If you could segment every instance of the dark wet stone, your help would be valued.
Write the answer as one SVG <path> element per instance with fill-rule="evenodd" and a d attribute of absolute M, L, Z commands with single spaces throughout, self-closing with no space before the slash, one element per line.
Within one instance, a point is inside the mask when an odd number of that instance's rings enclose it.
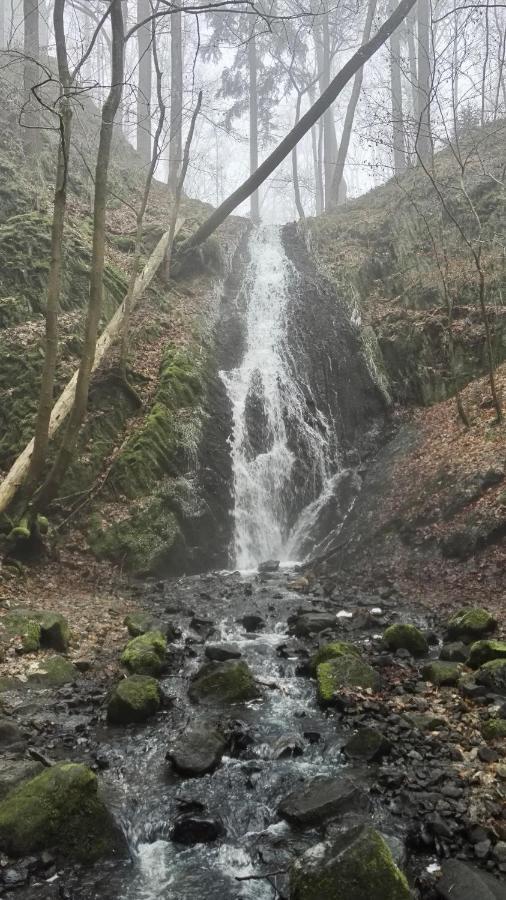
<path fill-rule="evenodd" d="M 305 745 L 303 740 L 299 734 L 288 734 L 282 736 L 276 740 L 272 748 L 272 758 L 277 759 L 289 757 L 299 756 L 304 753 Z"/>
<path fill-rule="evenodd" d="M 369 799 L 365 791 L 351 779 L 344 776 L 335 778 L 322 776 L 314 778 L 288 795 L 278 806 L 279 815 L 291 823 L 303 826 L 317 824 L 327 819 L 351 812 L 363 812 L 369 808 Z"/>
<path fill-rule="evenodd" d="M 246 631 L 250 633 L 263 629 L 267 626 L 264 620 L 259 614 L 247 614 L 237 620 L 238 623 L 242 624 Z"/>
<path fill-rule="evenodd" d="M 501 882 L 482 870 L 456 859 L 452 859 L 441 862 L 442 876 L 436 885 L 437 894 L 445 900 L 506 900 L 506 884 Z"/>
<path fill-rule="evenodd" d="M 298 616 L 293 620 L 289 622 L 290 632 L 298 637 L 307 637 L 321 632 L 328 628 L 336 628 L 337 624 L 337 620 L 334 614 L 326 612 L 315 612 L 313 613 L 306 613 Z"/>
<path fill-rule="evenodd" d="M 21 730 L 16 723 L 8 718 L 0 718 L 0 752 L 10 751 L 24 748 L 27 742 Z"/>
<path fill-rule="evenodd" d="M 168 752 L 167 757 L 171 762 L 175 771 L 182 776 L 193 777 L 199 777 L 213 771 L 219 764 L 226 747 L 226 742 L 222 733 L 215 729 L 202 726 L 196 726 L 185 731 L 179 738 Z"/>
<path fill-rule="evenodd" d="M 171 831 L 171 839 L 178 843 L 189 845 L 212 842 L 225 835 L 225 830 L 221 822 L 216 819 L 200 816 L 192 815 L 190 816 L 182 816 L 176 820 Z"/>
<path fill-rule="evenodd" d="M 275 572 L 279 570 L 280 562 L 279 560 L 268 560 L 259 564 L 258 569 L 258 573 L 270 573 Z"/>
<path fill-rule="evenodd" d="M 389 740 L 380 732 L 374 728 L 366 727 L 361 729 L 349 739 L 343 748 L 344 752 L 348 758 L 359 759 L 369 762 L 379 761 L 390 752 L 392 746 Z"/>
<path fill-rule="evenodd" d="M 496 659 L 486 663 L 479 668 L 475 677 L 476 683 L 502 696 L 506 696 L 506 659 Z"/>
<path fill-rule="evenodd" d="M 208 645 L 205 650 L 205 656 L 210 660 L 218 661 L 220 662 L 232 659 L 237 659 L 241 657 L 241 652 L 236 644 L 230 643 L 223 643 L 221 644 Z"/>
<path fill-rule="evenodd" d="M 44 767 L 40 762 L 29 759 L 20 758 L 18 759 L 7 759 L 3 761 L 0 767 L 0 800 L 4 798 L 7 794 L 22 782 L 36 776 L 42 771 Z"/>
<path fill-rule="evenodd" d="M 260 691 L 247 664 L 241 660 L 228 660 L 224 662 L 210 662 L 204 665 L 196 674 L 189 688 L 189 697 L 195 701 L 212 701 L 220 703 L 228 703 L 243 702 L 260 697 Z"/>
<path fill-rule="evenodd" d="M 455 642 L 445 643 L 441 649 L 440 656 L 440 660 L 451 662 L 461 662 L 465 663 L 469 654 L 469 647 L 464 642 L 456 641 Z"/>

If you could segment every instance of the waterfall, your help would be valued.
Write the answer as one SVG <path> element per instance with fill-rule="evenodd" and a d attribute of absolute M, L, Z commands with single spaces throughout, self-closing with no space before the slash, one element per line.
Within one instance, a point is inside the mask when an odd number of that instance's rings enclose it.
<path fill-rule="evenodd" d="M 245 306 L 246 347 L 239 367 L 221 373 L 232 407 L 233 431 L 230 437 L 235 500 L 234 517 L 234 564 L 241 569 L 251 568 L 267 558 L 288 559 L 287 554 L 297 554 L 299 542 L 290 538 L 297 533 L 297 519 L 310 504 L 317 516 L 318 499 L 332 475 L 332 455 L 329 449 L 329 423 L 314 401 L 310 388 L 297 378 L 296 348 L 290 347 L 287 331 L 290 302 L 298 275 L 285 255 L 279 227 L 266 226 L 255 230 L 250 241 L 250 260 L 239 299 Z M 303 485 L 297 483 L 297 467 L 302 456 L 305 461 Z"/>

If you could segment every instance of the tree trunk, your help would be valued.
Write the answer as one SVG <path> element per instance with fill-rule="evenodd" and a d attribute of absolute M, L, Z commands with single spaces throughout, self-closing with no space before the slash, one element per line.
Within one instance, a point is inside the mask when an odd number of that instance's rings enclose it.
<path fill-rule="evenodd" d="M 202 102 L 202 92 L 200 90 L 195 108 L 193 112 L 185 144 L 181 169 L 176 190 L 173 207 L 170 220 L 168 236 L 168 244 L 165 262 L 165 276 L 168 281 L 170 276 L 174 237 L 176 233 L 177 223 L 184 183 L 190 159 L 190 151 L 196 123 L 200 110 Z"/>
<path fill-rule="evenodd" d="M 183 74 L 182 29 L 182 12 L 174 12 L 171 16 L 171 84 L 170 99 L 169 170 L 168 183 L 170 194 L 175 195 L 181 166 L 182 148 Z"/>
<path fill-rule="evenodd" d="M 298 165 L 297 146 L 296 144 L 292 151 L 292 174 L 294 191 L 295 203 L 298 215 L 301 220 L 305 220 L 305 215 L 301 199 L 298 171 Z M 298 123 L 300 118 L 302 95 L 299 91 L 297 97 L 295 119 L 295 127 Z"/>
<path fill-rule="evenodd" d="M 152 78 L 152 50 L 151 46 L 152 38 L 149 21 L 137 30 L 138 55 L 138 84 L 137 107 L 137 151 L 141 154 L 143 165 L 148 166 L 151 160 L 151 100 Z M 151 10 L 150 0 L 137 0 L 137 23 L 142 22 L 149 17 Z"/>
<path fill-rule="evenodd" d="M 257 61 L 256 38 L 253 31 L 248 43 L 248 62 L 250 99 L 249 104 L 249 138 L 250 160 L 250 175 L 255 172 L 258 167 L 258 104 L 257 81 Z M 251 196 L 250 205 L 250 213 L 251 219 L 256 225 L 260 220 L 259 195 L 258 191 L 254 191 Z"/>
<path fill-rule="evenodd" d="M 399 176 L 406 170 L 406 160 L 405 149 L 406 149 L 402 93 L 401 68 L 401 53 L 399 32 L 397 30 L 390 39 L 390 67 L 391 89 L 392 119 L 392 131 L 394 172 L 395 176 Z M 396 4 L 391 3 L 391 11 Z"/>
<path fill-rule="evenodd" d="M 352 56 L 334 78 L 329 86 L 318 99 L 302 117 L 297 125 L 285 137 L 275 149 L 260 165 L 256 172 L 249 176 L 204 222 L 191 237 L 182 244 L 179 252 L 186 253 L 205 241 L 222 223 L 236 207 L 251 195 L 290 153 L 293 148 L 319 119 L 361 67 L 389 38 L 393 32 L 402 22 L 416 0 L 401 0 L 393 14 L 386 20 L 373 37 Z"/>
<path fill-rule="evenodd" d="M 363 78 L 363 67 L 360 67 L 355 76 L 351 94 L 346 113 L 336 164 L 333 173 L 333 181 L 331 193 L 331 202 L 334 207 L 338 204 L 346 160 L 349 147 L 357 104 L 360 96 Z M 376 7 L 376 0 L 369 0 L 364 27 L 361 46 L 365 46 L 369 40 Z"/>
<path fill-rule="evenodd" d="M 42 80 L 38 64 L 40 56 L 39 17 L 39 0 L 23 0 L 24 32 L 24 68 L 23 73 L 24 105 L 22 121 L 25 126 L 24 135 L 24 141 L 25 151 L 30 154 L 34 154 L 40 146 L 40 134 L 38 128 L 40 121 L 40 111 L 37 99 L 33 94 L 32 89 L 36 84 Z"/>
<path fill-rule="evenodd" d="M 335 131 L 331 105 L 325 111 L 323 117 L 323 164 L 324 186 L 324 208 L 328 211 L 332 206 L 332 180 L 336 157 L 337 142 L 335 136 Z M 328 88 L 330 83 L 331 71 L 330 42 L 329 15 L 328 11 L 322 15 L 322 62 L 320 84 L 320 88 L 322 95 Z"/>
<path fill-rule="evenodd" d="M 315 211 L 317 216 L 323 212 L 323 187 L 321 163 L 321 155 L 319 151 L 319 129 L 316 125 L 311 128 L 311 141 L 314 173 L 315 193 Z M 314 90 L 310 89 L 309 95 L 311 106 L 314 102 Z"/>
<path fill-rule="evenodd" d="M 430 0 L 418 0 L 418 69 L 417 92 L 417 115 L 415 148 L 418 157 L 426 164 L 430 159 L 432 154 L 432 143 L 430 121 L 430 106 L 432 86 L 430 24 L 430 17 L 431 11 Z"/>
<path fill-rule="evenodd" d="M 28 496 L 41 477 L 45 464 L 49 439 L 49 425 L 53 402 L 54 383 L 58 351 L 58 318 L 61 286 L 62 252 L 67 193 L 72 113 L 70 97 L 71 79 L 69 71 L 64 20 L 65 0 L 55 0 L 54 13 L 54 23 L 58 68 L 61 96 L 60 104 L 59 141 L 51 236 L 50 264 L 49 268 L 45 322 L 45 350 L 34 436 L 34 445 L 27 482 L 26 491 Z"/>
<path fill-rule="evenodd" d="M 109 166 L 115 117 L 121 101 L 124 75 L 124 26 L 121 0 L 112 0 L 110 13 L 112 36 L 111 61 L 111 87 L 107 98 L 103 105 L 95 177 L 92 252 L 90 274 L 90 289 L 81 360 L 77 379 L 75 397 L 63 439 L 52 468 L 47 479 L 36 496 L 35 505 L 38 511 L 45 508 L 55 495 L 73 457 L 81 425 L 87 410 L 89 384 L 95 355 L 98 329 L 102 309 L 105 248 L 105 220 Z"/>

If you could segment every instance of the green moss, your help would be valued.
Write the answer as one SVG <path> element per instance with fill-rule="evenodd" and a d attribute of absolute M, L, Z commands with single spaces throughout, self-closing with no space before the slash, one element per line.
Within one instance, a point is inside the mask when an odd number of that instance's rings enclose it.
<path fill-rule="evenodd" d="M 167 644 L 166 639 L 160 631 L 151 631 L 132 639 L 127 645 L 121 656 L 121 661 L 132 673 L 146 675 L 160 675 L 165 663 Z"/>
<path fill-rule="evenodd" d="M 3 624 L 9 634 L 20 634 L 25 652 L 32 652 L 40 648 L 50 648 L 62 652 L 68 652 L 70 637 L 70 629 L 64 616 L 48 611 L 17 609 L 8 613 L 3 620 Z"/>
<path fill-rule="evenodd" d="M 448 635 L 451 639 L 476 640 L 484 635 L 494 631 L 497 626 L 497 622 L 485 609 L 479 608 L 470 608 L 461 610 L 451 617 L 447 624 L 447 629 Z"/>
<path fill-rule="evenodd" d="M 458 684 L 463 670 L 462 664 L 437 660 L 425 665 L 422 670 L 422 675 L 425 680 L 430 682 L 437 686 L 454 686 Z"/>
<path fill-rule="evenodd" d="M 248 665 L 242 661 L 232 660 L 220 663 L 208 663 L 200 669 L 192 683 L 189 690 L 189 695 L 192 700 L 212 700 L 226 703 L 243 702 L 259 697 L 260 693 Z"/>
<path fill-rule="evenodd" d="M 502 695 L 506 695 L 506 659 L 494 659 L 484 664 L 477 670 L 476 677 L 476 682 Z"/>
<path fill-rule="evenodd" d="M 124 623 L 128 630 L 129 634 L 133 637 L 137 637 L 151 631 L 155 627 L 153 618 L 149 613 L 140 611 L 142 612 L 135 612 L 126 616 L 124 620 Z"/>
<path fill-rule="evenodd" d="M 75 681 L 78 676 L 78 672 L 74 665 L 68 660 L 60 656 L 55 656 L 47 658 L 39 663 L 38 668 L 29 674 L 29 680 L 30 684 L 40 685 L 43 687 L 58 687 Z"/>
<path fill-rule="evenodd" d="M 390 849 L 381 835 L 370 826 L 359 826 L 339 835 L 331 845 L 318 845 L 307 852 L 292 867 L 290 874 L 290 900 L 364 900 L 367 896 L 378 900 L 410 900 L 410 890 L 405 876 L 395 864 Z"/>
<path fill-rule="evenodd" d="M 332 702 L 336 693 L 344 689 L 357 688 L 378 690 L 379 682 L 378 675 L 372 667 L 362 660 L 352 655 L 345 655 L 317 665 L 317 689 L 320 702 L 327 704 Z"/>
<path fill-rule="evenodd" d="M 482 727 L 482 736 L 488 741 L 506 738 L 506 719 L 492 718 L 484 723 Z"/>
<path fill-rule="evenodd" d="M 402 648 L 408 650 L 413 656 L 422 656 L 427 654 L 429 648 L 426 639 L 423 634 L 416 626 L 408 624 L 395 624 L 386 629 L 383 635 L 383 642 L 388 649 L 394 651 Z"/>
<path fill-rule="evenodd" d="M 506 659 L 506 642 L 494 640 L 482 640 L 472 644 L 470 648 L 467 664 L 472 668 L 476 669 L 485 663 L 497 659 Z"/>
<path fill-rule="evenodd" d="M 107 713 L 108 721 L 112 724 L 123 724 L 143 722 L 157 712 L 161 704 L 161 692 L 158 682 L 153 677 L 142 675 L 133 675 L 118 683 L 114 688 L 109 699 Z"/>
<path fill-rule="evenodd" d="M 0 805 L 0 845 L 3 851 L 15 856 L 27 855 L 46 849 L 55 851 L 61 858 L 86 862 L 92 862 L 110 853 L 118 847 L 118 835 L 111 818 L 103 802 L 98 795 L 98 782 L 96 776 L 84 765 L 68 763 L 59 763 L 13 790 Z"/>
<path fill-rule="evenodd" d="M 343 656 L 353 655 L 359 657 L 361 652 L 351 643 L 343 641 L 335 641 L 322 646 L 312 658 L 311 663 L 311 668 L 315 673 L 319 664 Z"/>

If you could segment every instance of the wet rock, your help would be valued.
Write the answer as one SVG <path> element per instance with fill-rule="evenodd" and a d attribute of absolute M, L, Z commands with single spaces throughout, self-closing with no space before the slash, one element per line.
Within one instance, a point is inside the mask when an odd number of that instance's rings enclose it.
<path fill-rule="evenodd" d="M 422 656 L 427 654 L 429 649 L 428 643 L 423 633 L 416 626 L 408 624 L 395 624 L 386 629 L 383 635 L 383 643 L 388 650 L 395 651 L 402 649 L 406 650 L 414 656 Z"/>
<path fill-rule="evenodd" d="M 168 752 L 167 757 L 171 762 L 175 771 L 182 776 L 193 777 L 199 777 L 213 771 L 219 764 L 226 747 L 226 741 L 224 735 L 217 729 L 201 725 L 189 729 L 182 734 Z"/>
<path fill-rule="evenodd" d="M 231 643 L 221 643 L 223 644 L 208 645 L 205 650 L 205 656 L 210 660 L 222 662 L 233 659 L 239 659 L 242 655 L 238 645 Z"/>
<path fill-rule="evenodd" d="M 124 624 L 132 638 L 140 636 L 150 631 L 161 630 L 160 623 L 156 621 L 150 613 L 142 611 L 138 611 L 126 616 L 124 620 Z"/>
<path fill-rule="evenodd" d="M 358 730 L 356 734 L 351 737 L 344 746 L 343 750 L 348 758 L 357 759 L 361 759 L 368 762 L 375 762 L 380 760 L 390 752 L 392 746 L 390 742 L 381 732 L 374 728 L 369 727 L 365 727 Z"/>
<path fill-rule="evenodd" d="M 464 663 L 467 661 L 469 653 L 469 648 L 463 641 L 457 641 L 444 644 L 441 649 L 440 656 L 440 660 L 451 662 L 460 662 Z"/>
<path fill-rule="evenodd" d="M 437 686 L 456 686 L 459 682 L 462 672 L 462 668 L 461 664 L 437 660 L 425 665 L 422 670 L 422 677 L 426 680 Z"/>
<path fill-rule="evenodd" d="M 42 772 L 44 767 L 41 763 L 30 759 L 18 758 L 20 759 L 4 759 L 0 767 L 0 801 L 12 790 L 24 781 L 34 777 Z"/>
<path fill-rule="evenodd" d="M 0 753 L 9 752 L 16 750 L 22 750 L 26 745 L 27 741 L 18 725 L 10 718 L 2 717 L 0 720 Z"/>
<path fill-rule="evenodd" d="M 289 619 L 289 628 L 291 633 L 298 637 L 309 637 L 314 634 L 317 634 L 329 628 L 337 628 L 337 619 L 334 614 L 325 612 L 302 613 L 293 619 Z"/>
<path fill-rule="evenodd" d="M 23 652 L 33 652 L 41 648 L 52 649 L 64 653 L 68 651 L 70 639 L 70 628 L 65 617 L 57 613 L 33 610 L 18 609 L 10 611 L 2 622 L 10 634 L 20 634 Z"/>
<path fill-rule="evenodd" d="M 167 642 L 163 634 L 159 631 L 149 631 L 131 640 L 124 649 L 120 661 L 134 674 L 157 676 L 161 674 L 165 665 Z"/>
<path fill-rule="evenodd" d="M 441 863 L 442 876 L 436 885 L 437 894 L 445 900 L 484 900 L 506 900 L 506 886 L 484 871 L 459 860 L 449 859 Z"/>
<path fill-rule="evenodd" d="M 447 624 L 447 635 L 451 640 L 475 641 L 492 632 L 497 628 L 497 622 L 487 611 L 481 608 L 468 608 L 460 611 L 450 618 Z"/>
<path fill-rule="evenodd" d="M 491 718 L 482 725 L 482 736 L 488 741 L 502 738 L 506 738 L 506 719 L 496 718 Z"/>
<path fill-rule="evenodd" d="M 303 740 L 299 734 L 286 734 L 288 735 L 283 735 L 276 740 L 272 748 L 272 758 L 276 759 L 299 756 L 304 753 L 305 745 Z"/>
<path fill-rule="evenodd" d="M 337 693 L 341 690 L 351 688 L 359 688 L 377 690 L 379 686 L 379 677 L 373 668 L 361 659 L 351 655 L 342 657 L 320 664 L 317 668 L 317 687 L 319 701 L 326 705 L 333 702 Z"/>
<path fill-rule="evenodd" d="M 275 572 L 279 570 L 280 562 L 279 560 L 268 560 L 263 562 L 258 565 L 258 572 L 262 574 L 263 573 L 271 573 Z"/>
<path fill-rule="evenodd" d="M 378 900 L 410 900 L 410 892 L 407 880 L 395 863 L 388 845 L 380 834 L 370 826 L 358 826 L 341 834 L 331 843 L 320 844 L 313 847 L 293 864 L 290 874 L 290 900 L 363 900 L 368 897 Z"/>
<path fill-rule="evenodd" d="M 115 825 L 98 792 L 98 781 L 93 772 L 82 764 L 59 763 L 20 785 L 0 803 L 0 847 L 11 856 L 23 856 L 42 850 L 53 850 L 64 859 L 90 862 L 123 848 L 123 842 Z"/>
<path fill-rule="evenodd" d="M 237 622 L 243 626 L 247 632 L 252 633 L 265 628 L 266 624 L 264 620 L 260 615 L 256 614 L 247 614 L 236 620 Z"/>
<path fill-rule="evenodd" d="M 360 653 L 359 649 L 349 642 L 341 641 L 336 641 L 322 645 L 311 660 L 311 669 L 314 674 L 319 664 L 344 656 L 351 656 L 360 657 Z"/>
<path fill-rule="evenodd" d="M 170 836 L 173 841 L 186 845 L 192 845 L 200 843 L 207 843 L 212 842 L 225 835 L 225 830 L 222 824 L 219 820 L 200 816 L 182 816 L 175 821 Z"/>
<path fill-rule="evenodd" d="M 489 639 L 476 642 L 472 644 L 469 650 L 469 655 L 467 663 L 471 668 L 476 669 L 486 663 L 496 659 L 506 659 L 506 641 L 491 640 Z"/>
<path fill-rule="evenodd" d="M 247 664 L 242 661 L 229 660 L 221 663 L 211 662 L 204 665 L 196 674 L 189 688 L 189 695 L 192 700 L 197 701 L 207 700 L 225 703 L 232 703 L 245 701 L 261 697 L 260 691 Z"/>
<path fill-rule="evenodd" d="M 78 675 L 77 669 L 69 660 L 59 656 L 54 656 L 45 659 L 39 663 L 35 669 L 30 670 L 28 677 L 31 684 L 39 684 L 43 686 L 48 686 L 57 687 L 74 682 Z"/>
<path fill-rule="evenodd" d="M 476 683 L 501 696 L 506 696 L 506 660 L 498 659 L 486 663 L 479 668 L 475 676 Z"/>
<path fill-rule="evenodd" d="M 369 798 L 365 791 L 351 779 L 344 776 L 334 778 L 319 776 L 312 779 L 288 795 L 278 806 L 278 812 L 281 817 L 291 823 L 301 826 L 314 825 L 329 819 L 351 812 L 365 812 L 369 807 Z"/>
<path fill-rule="evenodd" d="M 301 576 L 288 582 L 287 583 L 287 588 L 290 590 L 302 593 L 308 593 L 310 588 L 310 582 L 308 578 L 304 576 Z"/>
<path fill-rule="evenodd" d="M 118 725 L 144 722 L 159 710 L 161 703 L 161 693 L 159 685 L 154 677 L 142 675 L 132 675 L 121 681 L 113 688 L 108 702 L 107 713 L 107 718 L 110 723 Z"/>

